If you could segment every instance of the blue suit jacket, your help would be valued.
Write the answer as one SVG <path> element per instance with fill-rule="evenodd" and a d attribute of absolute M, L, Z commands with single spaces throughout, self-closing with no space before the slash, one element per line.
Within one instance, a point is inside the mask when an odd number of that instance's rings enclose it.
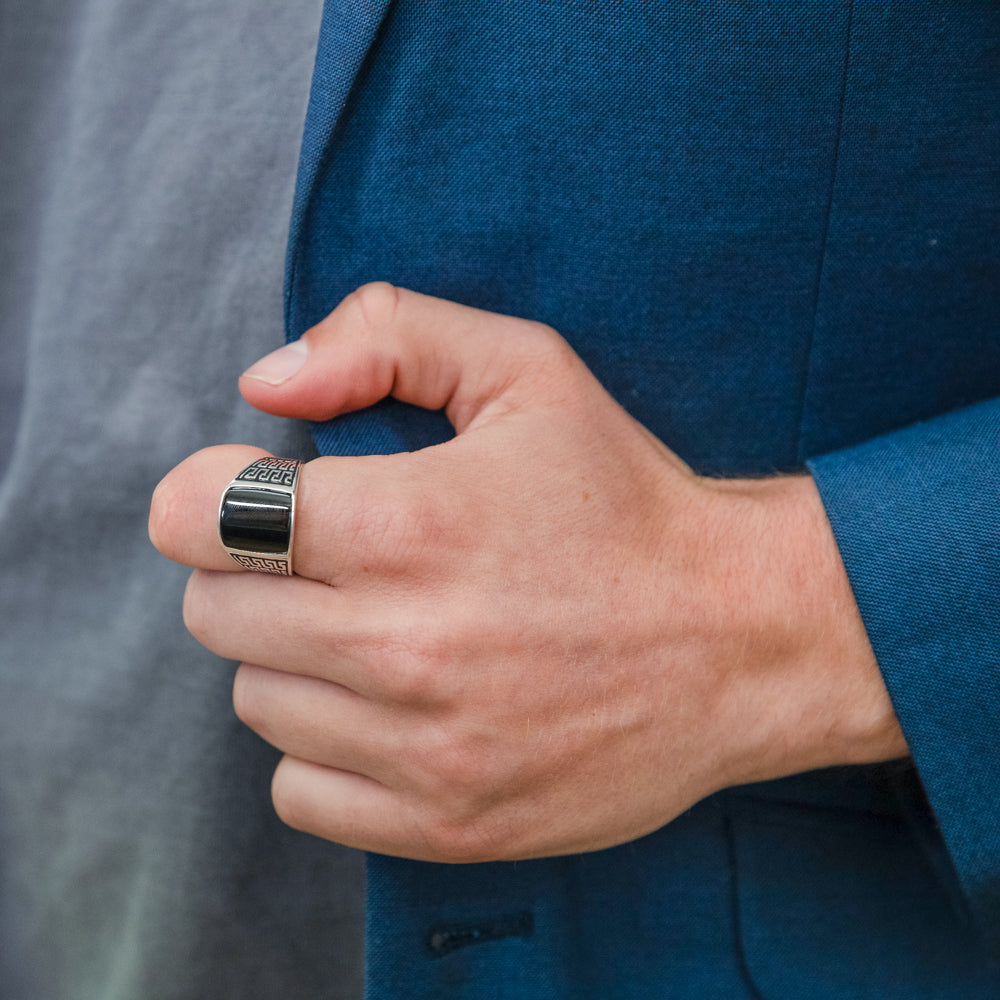
<path fill-rule="evenodd" d="M 819 483 L 866 625 L 917 763 L 819 772 L 719 794 L 644 840 L 588 856 L 452 868 L 373 856 L 369 865 L 369 993 L 371 997 L 605 998 L 610 997 L 1000 997 L 1000 970 L 987 956 L 1000 939 L 1000 549 L 996 511 L 1000 487 L 1000 246 L 1000 9 L 990 0 L 767 4 L 632 0 L 329 0 L 326 8 L 304 142 L 289 252 L 287 330 L 295 338 L 357 285 L 377 278 L 481 307 L 546 321 L 566 336 L 616 398 L 701 473 L 751 475 L 810 468 Z M 315 429 L 321 451 L 351 453 L 412 449 L 448 436 L 444 418 L 390 402 Z"/>

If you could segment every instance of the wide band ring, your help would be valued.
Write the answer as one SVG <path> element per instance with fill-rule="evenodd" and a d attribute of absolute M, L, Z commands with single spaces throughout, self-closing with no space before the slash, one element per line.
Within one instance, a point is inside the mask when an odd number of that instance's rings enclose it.
<path fill-rule="evenodd" d="M 242 568 L 256 572 L 287 576 L 292 575 L 292 549 L 296 492 L 301 464 L 300 460 L 269 457 L 255 461 L 244 469 L 231 481 L 222 494 L 219 511 L 219 535 L 222 546 Z"/>

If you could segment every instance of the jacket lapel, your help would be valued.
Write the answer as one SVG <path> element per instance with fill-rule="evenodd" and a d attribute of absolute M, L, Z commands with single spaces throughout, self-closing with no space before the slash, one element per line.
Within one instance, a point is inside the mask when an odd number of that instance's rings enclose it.
<path fill-rule="evenodd" d="M 319 170 L 348 100 L 349 95 L 390 5 L 390 0 L 325 0 L 303 137 L 289 235 L 285 280 L 285 326 L 287 340 L 297 339 L 303 331 L 299 318 L 296 272 L 301 250 L 302 223 L 309 210 Z"/>

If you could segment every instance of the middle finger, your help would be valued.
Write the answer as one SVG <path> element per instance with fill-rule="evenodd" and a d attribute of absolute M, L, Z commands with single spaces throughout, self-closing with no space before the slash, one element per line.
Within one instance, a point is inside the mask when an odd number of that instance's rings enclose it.
<path fill-rule="evenodd" d="M 422 700 L 420 692 L 403 686 L 409 641 L 425 618 L 419 614 L 408 624 L 406 612 L 363 591 L 328 587 L 323 583 L 299 577 L 284 578 L 252 573 L 235 573 L 195 570 L 189 579 L 184 598 L 184 620 L 190 632 L 201 644 L 223 658 L 255 663 L 275 670 L 312 677 L 337 684 L 375 701 Z"/>

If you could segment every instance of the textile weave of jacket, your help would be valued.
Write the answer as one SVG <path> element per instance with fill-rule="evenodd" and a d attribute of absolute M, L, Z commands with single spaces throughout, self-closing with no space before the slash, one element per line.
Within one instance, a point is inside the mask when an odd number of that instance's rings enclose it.
<path fill-rule="evenodd" d="M 641 842 L 586 856 L 453 868 L 374 857 L 369 862 L 369 991 L 371 997 L 607 998 L 612 997 L 1000 997 L 1000 972 L 986 957 L 1000 937 L 1000 625 L 998 528 L 1000 396 L 1000 9 L 987 1 L 773 4 L 560 0 L 328 2 L 309 112 L 288 256 L 288 335 L 297 337 L 357 285 L 375 279 L 552 325 L 572 343 L 610 393 L 700 473 L 760 476 L 810 467 L 820 487 L 876 654 L 920 773 L 904 765 L 839 769 L 721 793 Z M 321 451 L 351 453 L 412 449 L 448 436 L 443 417 L 392 403 L 315 428 Z"/>

